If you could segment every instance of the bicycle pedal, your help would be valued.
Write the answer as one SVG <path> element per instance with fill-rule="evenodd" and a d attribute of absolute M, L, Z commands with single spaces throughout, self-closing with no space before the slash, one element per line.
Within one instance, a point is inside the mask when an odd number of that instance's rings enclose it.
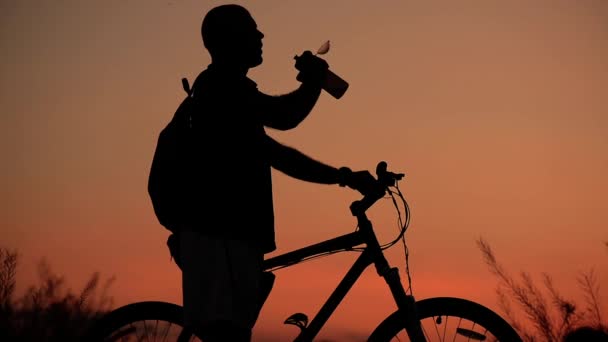
<path fill-rule="evenodd" d="M 284 324 L 289 324 L 298 326 L 301 330 L 305 329 L 308 323 L 308 318 L 306 314 L 302 313 L 297 313 L 293 314 L 284 321 Z"/>

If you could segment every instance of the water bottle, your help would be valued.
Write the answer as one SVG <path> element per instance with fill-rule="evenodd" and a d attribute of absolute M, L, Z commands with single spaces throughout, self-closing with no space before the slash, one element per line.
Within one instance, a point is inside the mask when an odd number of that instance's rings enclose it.
<path fill-rule="evenodd" d="M 348 89 L 349 83 L 335 73 L 328 69 L 324 81 L 323 79 L 322 88 L 324 90 L 336 99 L 340 99 Z M 318 48 L 317 55 L 322 55 L 328 52 L 330 47 L 330 43 L 328 39 L 319 49 Z M 300 57 L 298 56 L 293 57 L 297 60 Z"/>
<path fill-rule="evenodd" d="M 341 98 L 349 87 L 349 83 L 328 69 L 326 77 L 322 85 L 322 89 L 324 90 L 337 99 Z"/>

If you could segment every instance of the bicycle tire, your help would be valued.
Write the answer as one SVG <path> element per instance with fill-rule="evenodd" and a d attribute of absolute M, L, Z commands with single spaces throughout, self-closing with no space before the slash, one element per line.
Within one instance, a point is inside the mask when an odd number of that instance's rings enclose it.
<path fill-rule="evenodd" d="M 460 337 L 464 341 L 485 341 L 522 342 L 521 338 L 508 322 L 495 312 L 480 304 L 465 299 L 449 297 L 435 297 L 416 302 L 417 310 L 428 342 L 441 341 L 458 341 Z M 407 342 L 408 339 L 398 310 L 384 320 L 369 337 L 368 342 L 387 342 L 395 338 L 400 341 L 405 340 L 397 336 L 403 336 Z M 466 319 L 466 325 L 459 325 Z"/>
<path fill-rule="evenodd" d="M 188 342 L 194 340 L 201 341 L 188 330 L 183 327 L 183 307 L 172 303 L 157 301 L 146 301 L 133 303 L 123 306 L 110 312 L 101 318 L 92 328 L 83 340 L 89 342 L 107 342 L 138 341 L 147 340 L 151 337 L 157 338 L 159 336 L 163 336 L 162 341 Z"/>

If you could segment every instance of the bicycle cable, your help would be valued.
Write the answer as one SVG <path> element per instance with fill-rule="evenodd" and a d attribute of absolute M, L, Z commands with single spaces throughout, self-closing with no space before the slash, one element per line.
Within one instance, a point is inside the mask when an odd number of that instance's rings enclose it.
<path fill-rule="evenodd" d="M 400 228 L 401 230 L 398 238 L 394 240 L 393 245 L 399 238 L 402 242 L 404 250 L 405 264 L 405 270 L 407 278 L 408 284 L 408 288 L 406 289 L 406 293 L 409 292 L 413 297 L 412 279 L 409 266 L 409 249 L 405 240 L 405 233 L 410 224 L 410 220 L 411 216 L 409 206 L 398 186 L 398 182 L 396 182 L 395 187 L 397 191 L 396 193 L 402 201 L 404 207 L 405 215 L 405 222 L 401 226 L 401 213 L 399 209 L 395 199 L 394 200 L 393 192 L 389 190 L 392 199 L 398 213 Z"/>
<path fill-rule="evenodd" d="M 398 181 L 396 181 L 394 186 L 391 186 L 396 189 L 394 190 L 387 188 L 389 196 L 383 198 L 390 198 L 397 212 L 397 220 L 399 232 L 398 236 L 393 240 L 380 246 L 382 251 L 391 247 L 401 240 L 404 248 L 405 262 L 405 270 L 408 282 L 408 287 L 405 291 L 413 296 L 412 279 L 409 267 L 409 251 L 405 239 L 405 234 L 410 222 L 410 211 L 409 206 L 398 185 Z M 324 252 L 310 256 L 285 265 L 280 265 L 268 270 L 272 272 L 277 270 L 308 261 L 338 253 L 351 251 L 362 252 L 366 247 L 353 247 Z M 403 216 L 395 197 L 395 196 L 399 197 L 404 208 L 404 212 Z M 355 229 L 356 231 L 359 227 L 357 225 Z"/>
<path fill-rule="evenodd" d="M 320 253 L 304 258 L 301 259 L 287 264 L 281 265 L 268 269 L 269 272 L 272 272 L 298 264 L 312 260 L 318 258 L 328 256 L 334 254 L 343 252 L 352 251 L 352 249 L 338 249 L 332 251 Z"/>
<path fill-rule="evenodd" d="M 409 227 L 411 215 L 409 206 L 398 185 L 398 181 L 396 181 L 394 186 L 391 186 L 396 190 L 392 190 L 391 187 L 387 188 L 389 196 L 383 198 L 387 199 L 390 198 L 397 212 L 397 218 L 399 233 L 397 237 L 394 240 L 379 246 L 383 250 L 387 249 L 395 245 L 400 239 L 403 245 L 405 261 L 405 271 L 408 282 L 408 287 L 405 291 L 413 295 L 412 280 L 409 264 L 409 249 L 405 240 L 405 233 L 408 227 Z M 396 195 L 401 201 L 404 211 L 403 216 L 395 197 Z M 362 247 L 358 247 L 351 250 L 361 252 L 366 248 Z"/>

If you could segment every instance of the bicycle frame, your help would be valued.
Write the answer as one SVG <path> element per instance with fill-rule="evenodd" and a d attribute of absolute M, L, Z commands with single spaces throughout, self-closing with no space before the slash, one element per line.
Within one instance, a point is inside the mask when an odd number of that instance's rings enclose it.
<path fill-rule="evenodd" d="M 404 325 L 412 341 L 425 341 L 416 311 L 414 297 L 406 294 L 400 279 L 398 269 L 390 266 L 384 255 L 376 236 L 371 223 L 364 212 L 357 215 L 359 227 L 357 231 L 302 248 L 273 257 L 264 261 L 264 270 L 270 270 L 276 267 L 294 265 L 307 258 L 320 254 L 342 250 L 348 250 L 360 245 L 366 245 L 363 251 L 308 325 L 301 330 L 294 342 L 309 342 L 313 340 L 367 267 L 374 264 L 379 276 L 384 278 L 399 309 L 402 314 Z"/>
<path fill-rule="evenodd" d="M 365 213 L 375 202 L 384 196 L 389 186 L 396 186 L 396 181 L 405 176 L 387 171 L 385 162 L 380 162 L 377 167 L 378 183 L 383 189 L 366 189 L 363 199 L 353 202 L 350 207 L 351 212 L 357 219 L 359 228 L 355 232 L 347 234 L 264 260 L 263 268 L 267 273 L 262 280 L 264 293 L 257 304 L 262 305 L 270 291 L 274 278 L 271 273 L 278 268 L 288 267 L 315 256 L 340 251 L 361 251 L 360 255 L 308 325 L 308 319 L 297 314 L 290 317 L 285 323 L 297 325 L 301 330 L 293 342 L 310 342 L 315 338 L 366 268 L 373 264 L 379 276 L 384 278 L 398 307 L 397 311 L 393 312 L 375 328 L 369 337 L 369 342 L 383 342 L 399 335 L 404 327 L 411 341 L 418 342 L 427 342 L 420 323 L 420 317 L 432 319 L 439 337 L 438 327 L 446 317 L 443 332 L 445 337 L 448 317 L 456 317 L 458 324 L 453 334 L 484 341 L 486 333 L 499 337 L 501 341 L 522 341 L 516 331 L 496 313 L 477 303 L 454 297 L 435 297 L 416 302 L 412 295 L 408 295 L 401 282 L 398 269 L 390 266 L 382 251 L 403 237 L 409 222 L 409 208 L 398 188 L 396 192 L 403 201 L 407 218 L 397 239 L 383 246 L 379 244 L 371 223 Z M 159 322 L 172 326 L 183 327 L 177 341 L 189 341 L 200 327 L 185 326 L 183 306 L 160 301 L 143 301 L 129 304 L 109 312 L 87 332 L 84 341 L 104 340 L 109 337 L 118 338 L 127 334 L 137 337 L 141 327 L 137 323 L 143 323 L 143 336 L 148 336 L 148 326 L 145 321 L 155 321 L 154 331 L 167 335 L 168 329 L 156 330 Z M 464 320 L 473 324 L 470 328 L 459 323 Z M 484 331 L 478 332 L 476 326 L 481 327 Z"/>

